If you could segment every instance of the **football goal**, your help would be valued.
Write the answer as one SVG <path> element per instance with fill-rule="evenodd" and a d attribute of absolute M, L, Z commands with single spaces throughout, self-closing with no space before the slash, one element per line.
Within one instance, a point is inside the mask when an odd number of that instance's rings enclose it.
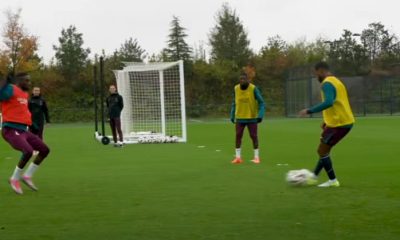
<path fill-rule="evenodd" d="M 121 124 L 124 137 L 124 143 L 159 143 L 186 142 L 187 138 L 184 81 L 184 76 L 183 61 L 175 62 L 149 63 L 126 62 L 125 67 L 121 70 L 114 70 L 118 92 L 122 96 L 124 103 L 124 107 L 121 114 Z"/>

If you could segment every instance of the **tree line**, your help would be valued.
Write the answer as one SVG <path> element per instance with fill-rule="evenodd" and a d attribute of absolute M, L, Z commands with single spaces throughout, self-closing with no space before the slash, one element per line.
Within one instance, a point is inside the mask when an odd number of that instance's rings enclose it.
<path fill-rule="evenodd" d="M 93 119 L 93 68 L 98 62 L 99 57 L 104 57 L 106 79 L 107 85 L 116 81 L 111 70 L 123 68 L 123 61 L 148 62 L 185 60 L 185 73 L 187 110 L 189 117 L 203 117 L 211 115 L 221 116 L 229 111 L 232 95 L 233 87 L 237 82 L 239 73 L 245 71 L 258 87 L 259 86 L 268 104 L 268 114 L 283 114 L 285 80 L 289 70 L 297 67 L 310 65 L 321 60 L 326 60 L 333 66 L 336 74 L 348 76 L 366 75 L 375 70 L 386 70 L 400 63 L 400 41 L 398 36 L 386 28 L 383 23 L 375 22 L 368 24 L 364 30 L 357 34 L 345 28 L 340 36 L 333 40 L 321 38 L 312 41 L 300 40 L 293 42 L 286 41 L 278 35 L 267 37 L 265 45 L 257 51 L 250 48 L 250 40 L 244 25 L 235 9 L 224 3 L 216 13 L 215 24 L 210 30 L 207 43 L 190 46 L 187 42 L 187 32 L 178 16 L 173 16 L 170 25 L 165 48 L 159 53 L 149 53 L 141 47 L 137 38 L 132 37 L 126 40 L 111 53 L 101 52 L 90 58 L 90 48 L 84 47 L 84 37 L 75 26 L 71 25 L 61 30 L 59 40 L 53 47 L 55 52 L 54 58 L 46 64 L 38 54 L 38 36 L 29 33 L 21 22 L 21 10 L 6 12 L 6 22 L 2 34 L 3 47 L 0 47 L 0 71 L 5 73 L 30 72 L 34 85 L 40 86 L 50 106 L 54 121 L 87 121 Z"/>

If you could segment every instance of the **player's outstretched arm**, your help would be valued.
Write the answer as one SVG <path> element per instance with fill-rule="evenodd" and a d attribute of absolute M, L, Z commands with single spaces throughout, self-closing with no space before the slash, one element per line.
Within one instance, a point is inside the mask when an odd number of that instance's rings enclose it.
<path fill-rule="evenodd" d="M 325 100 L 321 103 L 311 107 L 310 108 L 301 110 L 298 115 L 301 117 L 304 117 L 308 115 L 308 114 L 317 113 L 322 111 L 333 106 L 334 102 L 336 98 L 336 90 L 332 84 L 330 83 L 324 83 L 322 86 L 322 90 L 324 94 L 325 98 Z"/>

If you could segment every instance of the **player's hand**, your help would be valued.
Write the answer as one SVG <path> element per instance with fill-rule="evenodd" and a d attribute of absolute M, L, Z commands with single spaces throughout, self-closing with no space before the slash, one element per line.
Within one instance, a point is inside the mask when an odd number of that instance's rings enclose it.
<path fill-rule="evenodd" d="M 229 120 L 233 123 L 235 123 L 235 120 L 236 119 L 232 118 Z"/>
<path fill-rule="evenodd" d="M 304 117 L 308 116 L 308 109 L 304 109 L 302 110 L 298 113 L 299 118 L 300 117 Z"/>
<path fill-rule="evenodd" d="M 257 118 L 257 123 L 261 123 L 263 119 L 261 118 Z"/>

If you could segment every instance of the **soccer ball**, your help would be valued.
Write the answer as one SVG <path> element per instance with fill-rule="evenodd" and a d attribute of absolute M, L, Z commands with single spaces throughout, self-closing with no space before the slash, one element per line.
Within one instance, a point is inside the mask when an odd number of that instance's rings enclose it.
<path fill-rule="evenodd" d="M 314 174 L 310 171 L 306 169 L 301 169 L 299 170 L 292 170 L 288 172 L 286 176 L 286 180 L 290 185 L 299 186 L 305 185 L 307 183 L 307 179 L 311 178 L 313 175 Z"/>
<path fill-rule="evenodd" d="M 177 136 L 172 136 L 171 138 L 171 142 L 176 143 L 180 140 L 179 139 Z"/>

